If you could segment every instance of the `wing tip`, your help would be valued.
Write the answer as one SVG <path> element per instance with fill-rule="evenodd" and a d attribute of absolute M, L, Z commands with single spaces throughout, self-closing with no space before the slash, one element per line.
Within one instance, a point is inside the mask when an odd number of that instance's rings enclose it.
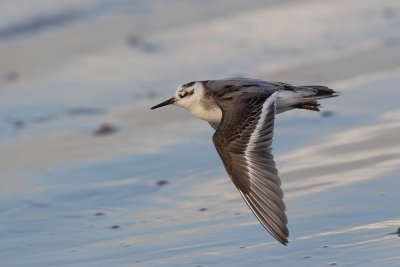
<path fill-rule="evenodd" d="M 276 240 L 282 244 L 282 245 L 287 246 L 289 242 L 287 238 L 280 238 L 282 239 L 278 239 Z"/>
<path fill-rule="evenodd" d="M 273 233 L 269 230 L 267 229 L 268 231 L 275 239 L 276 240 L 280 243 L 285 246 L 287 246 L 289 242 L 288 239 L 289 233 L 287 232 L 282 235 L 276 234 L 278 233 Z M 286 226 L 285 228 L 287 229 Z"/>

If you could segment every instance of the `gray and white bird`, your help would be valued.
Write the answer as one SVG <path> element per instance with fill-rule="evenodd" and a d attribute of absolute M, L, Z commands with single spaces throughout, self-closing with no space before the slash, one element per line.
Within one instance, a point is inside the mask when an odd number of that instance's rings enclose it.
<path fill-rule="evenodd" d="M 177 88 L 175 96 L 151 108 L 153 109 L 172 104 L 183 107 L 189 111 L 196 117 L 209 122 L 214 129 L 213 142 L 229 176 L 248 206 L 262 224 L 276 240 L 287 246 L 289 233 L 287 226 L 288 221 L 285 212 L 281 183 L 272 153 L 272 144 L 275 115 L 293 109 L 304 109 L 318 111 L 320 106 L 317 100 L 338 96 L 337 92 L 324 86 L 293 86 L 289 84 L 278 82 L 269 82 L 261 80 L 244 78 L 235 78 L 231 79 L 195 81 L 181 85 Z"/>

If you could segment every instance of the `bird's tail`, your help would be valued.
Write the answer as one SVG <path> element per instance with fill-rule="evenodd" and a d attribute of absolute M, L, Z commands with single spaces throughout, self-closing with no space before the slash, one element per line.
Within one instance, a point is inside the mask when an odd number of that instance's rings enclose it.
<path fill-rule="evenodd" d="M 296 108 L 299 109 L 303 109 L 315 111 L 320 111 L 320 105 L 318 102 L 318 100 L 327 98 L 336 97 L 340 94 L 339 93 L 325 86 L 310 85 L 306 86 L 293 87 L 280 91 L 278 102 L 277 112 L 279 113 Z"/>
<path fill-rule="evenodd" d="M 315 111 L 320 111 L 320 105 L 317 100 L 323 99 L 326 98 L 337 97 L 340 93 L 333 90 L 327 87 L 323 86 L 309 85 L 310 86 L 305 86 L 299 87 L 300 91 L 302 91 L 304 95 L 301 99 L 301 103 L 293 105 L 294 108 L 310 110 Z"/>

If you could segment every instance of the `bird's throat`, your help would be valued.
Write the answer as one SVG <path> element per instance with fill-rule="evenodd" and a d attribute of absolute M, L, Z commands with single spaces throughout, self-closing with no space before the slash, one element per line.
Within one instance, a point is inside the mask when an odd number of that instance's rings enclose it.
<path fill-rule="evenodd" d="M 194 116 L 200 119 L 213 123 L 220 123 L 220 122 L 222 118 L 222 112 L 220 108 L 216 105 L 206 107 L 202 105 L 195 105 L 197 106 L 193 106 L 193 108 L 189 110 Z"/>

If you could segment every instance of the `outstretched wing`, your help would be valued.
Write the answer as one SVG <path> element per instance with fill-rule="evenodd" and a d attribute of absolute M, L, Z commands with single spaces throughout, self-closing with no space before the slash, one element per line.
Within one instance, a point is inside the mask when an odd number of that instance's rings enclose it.
<path fill-rule="evenodd" d="M 231 179 L 247 204 L 261 223 L 271 234 L 271 235 L 285 246 L 288 242 L 287 238 L 289 234 L 287 227 L 287 218 L 285 214 L 285 205 L 283 201 L 283 193 L 280 187 L 280 181 L 273 157 L 271 153 L 272 149 L 272 144 L 277 95 L 276 92 L 271 95 L 263 95 L 255 97 L 222 100 L 217 103 L 223 111 L 223 118 L 219 127 L 213 137 L 213 141 L 218 152 Z"/>

